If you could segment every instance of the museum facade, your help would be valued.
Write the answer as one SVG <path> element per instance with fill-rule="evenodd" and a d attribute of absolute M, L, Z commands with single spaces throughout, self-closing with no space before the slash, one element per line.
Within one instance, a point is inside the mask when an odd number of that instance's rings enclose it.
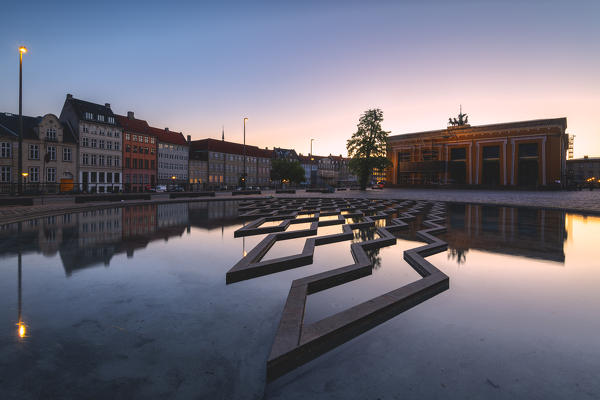
<path fill-rule="evenodd" d="M 566 118 L 557 118 L 474 126 L 466 124 L 449 126 L 445 129 L 397 135 L 388 137 L 387 155 L 392 164 L 387 173 L 388 184 L 401 186 L 418 185 L 476 185 L 493 187 L 502 186 L 522 186 L 527 187 L 558 186 L 565 182 L 566 166 L 566 154 L 569 144 L 566 132 L 567 122 Z"/>

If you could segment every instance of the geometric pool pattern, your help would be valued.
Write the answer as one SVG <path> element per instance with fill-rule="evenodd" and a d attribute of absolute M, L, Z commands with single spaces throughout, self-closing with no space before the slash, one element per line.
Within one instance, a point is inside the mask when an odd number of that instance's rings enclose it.
<path fill-rule="evenodd" d="M 267 381 L 271 381 L 346 342 L 449 288 L 449 277 L 427 261 L 425 257 L 447 250 L 447 243 L 433 235 L 445 232 L 445 204 L 440 202 L 403 200 L 322 198 L 272 198 L 242 202 L 239 207 L 239 217 L 250 222 L 235 232 L 236 237 L 267 234 L 265 238 L 252 249 L 227 272 L 225 281 L 229 284 L 311 264 L 315 247 L 353 239 L 355 229 L 376 229 L 377 238 L 351 244 L 350 249 L 354 262 L 353 264 L 294 280 L 291 285 L 267 364 Z M 423 215 L 422 229 L 417 232 L 417 237 L 428 244 L 404 251 L 403 257 L 420 275 L 421 279 L 408 284 L 310 324 L 303 324 L 306 299 L 308 295 L 370 275 L 374 267 L 367 251 L 397 244 L 393 232 L 408 228 L 408 222 L 415 219 L 417 215 Z M 307 237 L 301 253 L 266 260 L 262 259 L 276 242 L 300 237 Z M 317 236 L 318 226 L 341 224 L 342 232 L 336 234 Z M 293 230 L 287 228 L 300 223 L 311 223 L 307 229 Z"/>

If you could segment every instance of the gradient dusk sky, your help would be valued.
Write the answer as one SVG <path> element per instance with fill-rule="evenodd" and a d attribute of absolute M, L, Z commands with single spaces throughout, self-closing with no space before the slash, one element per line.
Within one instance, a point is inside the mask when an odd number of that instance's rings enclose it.
<path fill-rule="evenodd" d="M 345 143 L 355 129 L 361 112 L 376 106 L 384 111 L 384 128 L 395 134 L 444 128 L 449 116 L 455 116 L 461 103 L 472 125 L 558 117 L 568 117 L 568 133 L 575 134 L 575 156 L 600 156 L 600 2 L 466 1 L 448 2 L 438 1 L 374 2 L 364 1 L 232 2 L 144 2 L 26 1 L 10 1 L 2 6 L 0 30 L 0 111 L 18 112 L 18 45 L 26 45 L 30 50 L 24 57 L 24 115 L 59 114 L 66 94 L 97 103 L 109 102 L 116 113 L 131 111 L 155 127 L 168 127 L 198 139 L 209 137 L 219 138 L 224 124 L 226 140 L 242 142 L 242 117 L 248 116 L 247 143 L 267 147 L 289 147 L 308 154 L 310 138 L 315 138 L 314 154 L 346 154 Z"/>

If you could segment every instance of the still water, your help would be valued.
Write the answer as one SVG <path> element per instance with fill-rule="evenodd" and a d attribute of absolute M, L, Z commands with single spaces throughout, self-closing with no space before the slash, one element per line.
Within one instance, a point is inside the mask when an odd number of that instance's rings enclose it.
<path fill-rule="evenodd" d="M 600 234 L 600 218 L 555 211 L 475 206 L 448 206 L 447 233 L 440 236 L 449 243 L 448 251 L 427 258 L 450 277 L 450 289 L 305 365 L 265 387 L 265 366 L 291 280 L 353 263 L 349 243 L 377 237 L 375 231 L 355 232 L 353 240 L 316 247 L 312 265 L 226 286 L 224 273 L 265 236 L 234 238 L 232 233 L 242 225 L 237 217 L 237 201 L 145 205 L 55 216 L 0 227 L 0 399 L 191 398 L 223 399 L 292 398 L 458 398 L 554 398 L 583 399 L 600 397 L 600 260 L 595 252 Z M 372 275 L 307 297 L 305 323 L 313 322 L 421 278 L 402 258 L 403 251 L 421 244 L 415 235 L 422 222 L 420 217 L 397 235 L 397 244 L 369 253 L 375 265 Z M 263 259 L 300 253 L 305 239 L 292 239 L 275 243 Z M 341 233 L 341 225 L 319 227 L 318 235 Z M 300 224 L 289 229 L 306 229 Z"/>

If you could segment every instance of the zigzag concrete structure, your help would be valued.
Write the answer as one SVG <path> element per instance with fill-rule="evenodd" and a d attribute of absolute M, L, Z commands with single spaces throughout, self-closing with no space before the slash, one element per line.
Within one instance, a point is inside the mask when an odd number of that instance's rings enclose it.
<path fill-rule="evenodd" d="M 279 198 L 250 201 L 241 203 L 239 209 L 241 219 L 253 221 L 234 232 L 236 237 L 267 234 L 265 238 L 227 272 L 225 281 L 229 284 L 311 264 L 316 246 L 354 239 L 353 230 L 376 227 L 377 221 L 385 220 L 386 224 L 375 229 L 378 238 L 350 244 L 350 250 L 354 260 L 353 264 L 294 280 L 291 286 L 267 363 L 267 381 L 273 380 L 449 288 L 449 277 L 427 261 L 425 257 L 447 250 L 447 243 L 433 235 L 445 232 L 445 204 L 440 202 L 368 199 L 316 198 L 292 199 Z M 417 232 L 417 237 L 428 244 L 404 251 L 404 260 L 420 274 L 421 279 L 310 324 L 303 324 L 305 304 L 307 296 L 372 274 L 373 264 L 366 251 L 396 244 L 394 232 L 407 228 L 408 222 L 416 219 L 419 214 L 424 215 L 423 228 Z M 307 237 L 302 253 L 266 260 L 262 260 L 276 241 Z M 317 236 L 318 226 L 342 224 L 342 233 Z M 310 229 L 286 231 L 293 224 L 309 222 Z M 322 216 L 336 216 L 339 218 L 319 221 Z M 265 224 L 279 221 L 277 225 L 261 226 Z"/>

